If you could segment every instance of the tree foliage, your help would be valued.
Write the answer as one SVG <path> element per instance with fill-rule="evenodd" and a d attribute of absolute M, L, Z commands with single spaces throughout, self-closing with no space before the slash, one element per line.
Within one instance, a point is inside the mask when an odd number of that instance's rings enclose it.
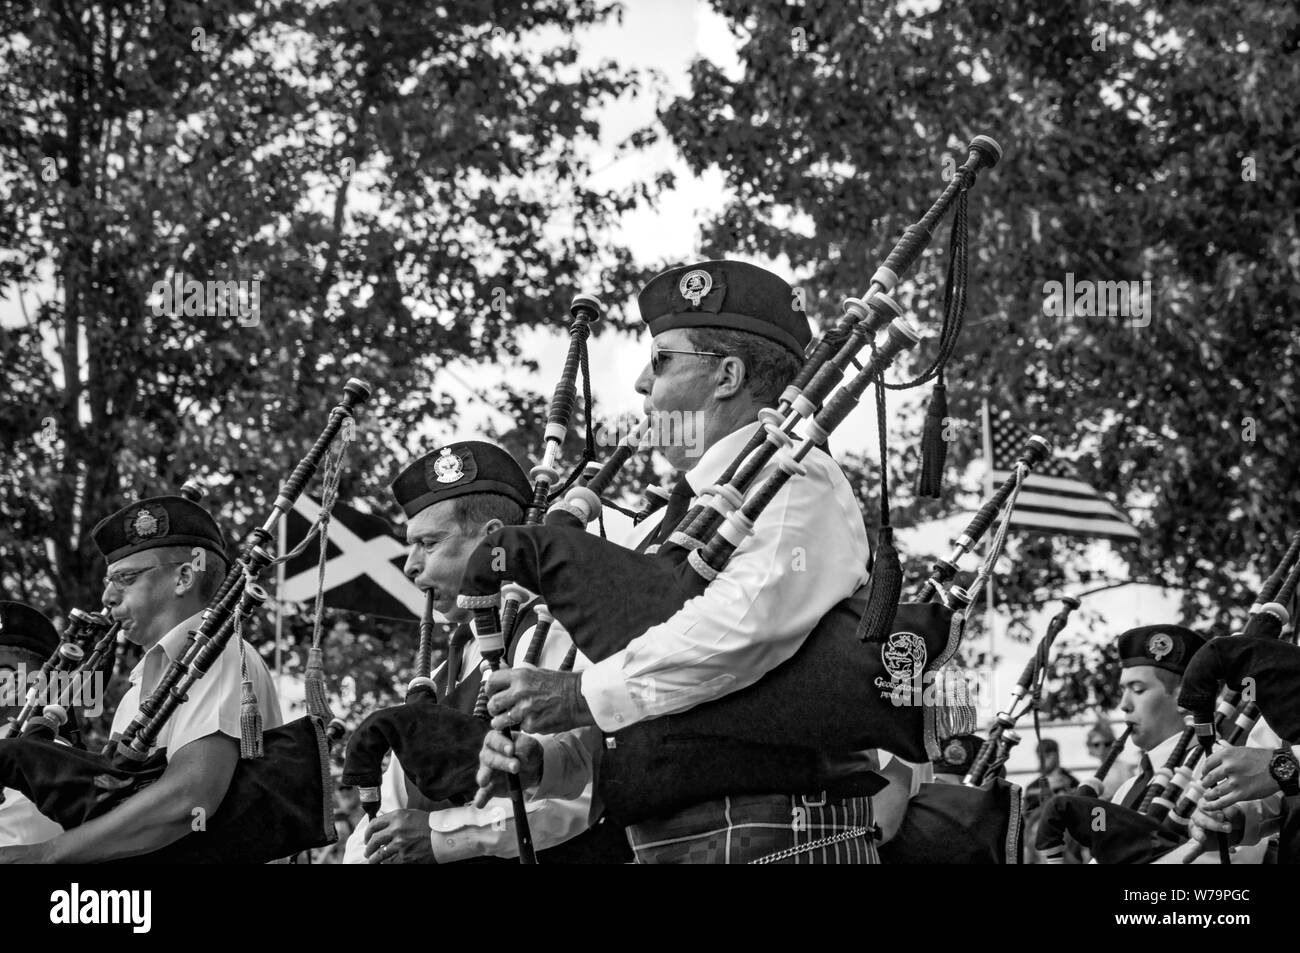
<path fill-rule="evenodd" d="M 207 476 L 215 512 L 234 538 L 264 517 L 282 478 L 313 439 L 348 375 L 364 377 L 376 388 L 357 431 L 343 498 L 378 489 L 419 445 L 420 428 L 457 410 L 433 390 L 441 368 L 452 361 L 521 362 L 516 332 L 563 316 L 577 289 L 623 301 L 632 279 L 629 257 L 606 233 L 616 217 L 650 194 L 647 186 L 619 193 L 589 187 L 585 156 L 599 133 L 594 109 L 637 87 L 639 76 L 612 64 L 580 68 L 573 32 L 609 17 L 612 8 L 587 0 L 522 3 L 208 2 L 51 3 L 35 0 L 0 11 L 0 250 L 0 293 L 25 305 L 20 324 L 0 328 L 0 446 L 0 584 L 8 596 L 60 608 L 97 605 L 102 564 L 88 534 L 95 521 L 135 497 L 170 491 L 190 476 Z M 202 281 L 260 281 L 260 315 L 162 315 L 155 285 L 176 273 Z"/>
<path fill-rule="evenodd" d="M 970 190 L 971 299 L 950 382 L 950 413 L 970 425 L 949 456 L 959 468 L 978 452 L 976 417 L 983 396 L 1076 457 L 1080 476 L 1132 508 L 1143 539 L 1123 552 L 1133 576 L 1185 589 L 1184 617 L 1224 626 L 1249 606 L 1252 573 L 1271 564 L 1300 523 L 1300 406 L 1295 393 L 1300 334 L 1294 320 L 1300 264 L 1300 148 L 1297 144 L 1300 18 L 1294 5 L 1242 2 L 1213 6 L 1182 0 L 1121 4 L 1087 0 L 898 4 L 713 0 L 732 24 L 739 46 L 738 71 L 697 59 L 692 68 L 692 89 L 665 109 L 663 121 L 693 171 L 721 168 L 730 192 L 727 206 L 712 224 L 707 251 L 784 258 L 801 275 L 824 316 L 843 295 L 860 294 L 891 246 L 934 200 L 974 134 L 990 133 L 1005 146 L 1005 158 Z M 1151 281 L 1150 323 L 1123 317 L 1048 317 L 1044 285 L 1069 274 L 1092 281 Z M 1068 583 L 1062 546 L 1030 538 L 1017 545 L 1015 575 L 1000 589 L 1014 608 L 1035 604 Z M 929 324 L 940 311 L 946 235 L 941 231 L 902 297 L 912 315 Z M 916 507 L 902 486 L 906 516 L 934 515 L 933 507 Z M 911 455 L 899 459 L 900 475 L 916 473 Z"/>

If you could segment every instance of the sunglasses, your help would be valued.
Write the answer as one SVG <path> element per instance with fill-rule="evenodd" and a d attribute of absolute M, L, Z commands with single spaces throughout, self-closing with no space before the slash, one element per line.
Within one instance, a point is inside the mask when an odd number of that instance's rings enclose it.
<path fill-rule="evenodd" d="M 663 367 L 669 361 L 662 355 L 669 354 L 677 354 L 721 358 L 727 356 L 721 353 L 686 349 L 654 348 L 651 352 L 651 365 L 652 371 L 656 376 L 660 374 Z"/>
<path fill-rule="evenodd" d="M 141 577 L 154 569 L 185 564 L 188 560 L 183 561 L 162 563 L 138 569 L 130 569 L 120 570 L 103 577 L 102 583 L 106 587 L 110 586 L 118 592 L 123 593 Z"/>

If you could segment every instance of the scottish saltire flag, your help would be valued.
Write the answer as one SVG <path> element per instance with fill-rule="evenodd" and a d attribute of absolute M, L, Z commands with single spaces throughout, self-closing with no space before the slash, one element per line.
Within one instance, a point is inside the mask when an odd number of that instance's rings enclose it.
<path fill-rule="evenodd" d="M 1076 479 L 1069 464 L 1049 458 L 1037 465 L 1025 481 L 1010 520 L 1011 528 L 1023 528 L 1048 533 L 1125 540 L 1139 539 L 1139 535 L 1126 516 L 1088 483 Z M 996 485 L 1011 476 L 1016 457 L 1030 435 L 1027 430 L 1011 422 L 999 419 L 985 409 L 985 445 L 990 454 L 992 483 Z"/>
<path fill-rule="evenodd" d="M 424 601 L 422 594 L 402 573 L 407 549 L 385 519 L 362 513 L 340 502 L 335 505 L 329 524 L 324 602 L 327 607 L 402 620 L 419 619 Z M 281 601 L 289 603 L 315 600 L 318 582 L 319 543 L 315 539 L 304 552 L 287 563 Z M 286 518 L 287 552 L 298 545 L 318 518 L 321 510 L 319 499 L 302 494 Z"/>

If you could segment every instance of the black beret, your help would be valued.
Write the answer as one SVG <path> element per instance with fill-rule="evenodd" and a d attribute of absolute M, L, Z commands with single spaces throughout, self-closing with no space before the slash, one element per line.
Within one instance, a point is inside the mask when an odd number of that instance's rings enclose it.
<path fill-rule="evenodd" d="M 532 488 L 526 475 L 517 462 L 503 449 L 484 441 L 464 441 L 450 444 L 424 455 L 405 468 L 390 485 L 390 490 L 408 518 L 440 501 L 470 494 L 493 494 L 503 496 L 526 508 L 532 496 Z"/>
<path fill-rule="evenodd" d="M 645 285 L 638 297 L 639 313 L 653 335 L 676 328 L 718 328 L 748 332 L 776 342 L 802 359 L 813 334 L 806 315 L 798 306 L 793 289 L 785 280 L 762 268 L 742 262 L 720 260 L 702 262 L 673 268 L 658 275 Z"/>
<path fill-rule="evenodd" d="M 42 613 L 27 604 L 11 601 L 0 601 L 0 646 L 24 649 L 37 653 L 43 659 L 47 658 L 59 647 L 60 637 L 51 621 Z"/>
<path fill-rule="evenodd" d="M 956 774 L 964 776 L 968 773 L 984 742 L 980 736 L 973 734 L 962 734 L 947 738 L 940 744 L 941 756 L 932 761 L 933 770 L 939 773 Z"/>
<path fill-rule="evenodd" d="M 1164 624 L 1133 628 L 1120 635 L 1117 641 L 1122 667 L 1153 666 L 1181 675 L 1197 650 L 1205 643 L 1205 639 L 1190 629 L 1178 625 Z"/>
<path fill-rule="evenodd" d="M 99 522 L 92 531 L 92 538 L 108 563 L 113 563 L 129 555 L 149 549 L 164 547 L 200 547 L 224 556 L 226 547 L 223 534 L 210 514 L 199 504 L 179 496 L 160 496 L 132 503 Z"/>

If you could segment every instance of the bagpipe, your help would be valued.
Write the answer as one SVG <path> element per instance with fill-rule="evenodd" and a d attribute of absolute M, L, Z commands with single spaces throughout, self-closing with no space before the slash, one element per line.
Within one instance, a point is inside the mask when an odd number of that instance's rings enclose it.
<path fill-rule="evenodd" d="M 881 848 L 882 862 L 893 864 L 962 863 L 971 864 L 1019 864 L 1024 821 L 1022 788 L 995 775 L 1019 739 L 1014 729 L 1019 718 L 1035 704 L 1046 672 L 1048 651 L 1079 600 L 1066 597 L 1064 609 L 1055 616 L 1016 685 L 1008 710 L 999 713 L 961 784 L 925 783 L 910 800 L 902 824 L 891 840 Z M 1005 528 L 1024 480 L 1032 468 L 1050 454 L 1050 445 L 1042 437 L 1032 436 L 1021 451 L 1012 474 L 981 507 L 958 538 L 951 558 L 934 562 L 933 573 L 920 592 L 934 604 L 964 612 L 986 580 L 1001 548 L 1001 539 L 996 541 L 969 590 L 952 585 L 960 558 L 975 547 L 995 521 Z"/>
<path fill-rule="evenodd" d="M 909 801 L 902 823 L 892 838 L 880 847 L 881 862 L 887 864 L 1016 864 L 1020 862 L 1024 823 L 1023 796 L 1020 786 L 1001 778 L 992 778 L 981 787 L 942 783 L 924 783 Z"/>
<path fill-rule="evenodd" d="M 117 640 L 121 627 L 106 611 L 90 612 L 74 609 L 69 612 L 70 624 L 62 637 L 60 645 L 43 667 L 38 684 L 44 684 L 48 677 L 64 675 L 51 701 L 43 706 L 38 706 L 38 690 L 35 686 L 29 693 L 24 708 L 14 720 L 7 737 L 27 737 L 50 740 L 61 734 L 75 747 L 82 747 L 74 700 L 83 696 L 87 690 L 97 690 L 86 682 L 100 672 L 112 654 L 115 658 Z M 197 481 L 189 479 L 179 488 L 178 495 L 193 502 L 200 502 L 207 493 Z"/>
<path fill-rule="evenodd" d="M 76 714 L 70 703 L 79 685 L 83 685 L 88 669 L 88 650 L 98 647 L 101 641 L 115 637 L 119 627 L 103 612 L 92 613 L 72 608 L 58 646 L 44 662 L 28 689 L 19 712 L 5 728 L 4 740 L 25 737 L 39 737 L 51 740 L 61 733 L 71 744 L 80 745 L 79 729 Z M 42 696 L 51 699 L 47 704 L 41 705 Z"/>
<path fill-rule="evenodd" d="M 423 610 L 416 673 L 410 682 L 404 704 L 370 712 L 351 734 L 347 742 L 342 784 L 358 786 L 361 806 L 369 818 L 375 818 L 380 808 L 380 787 L 384 759 L 391 750 L 399 759 L 406 776 L 423 795 L 434 801 L 463 801 L 474 792 L 479 752 L 488 729 L 487 722 L 469 712 L 474 698 L 456 700 L 446 695 L 440 702 L 430 673 L 434 594 L 429 593 Z M 448 653 L 448 684 L 455 686 L 454 664 L 464 643 L 452 643 Z"/>
<path fill-rule="evenodd" d="M 1205 792 L 1196 775 L 1200 763 L 1212 750 L 1219 733 L 1228 745 L 1244 744 L 1262 711 L 1282 737 L 1300 738 L 1300 722 L 1293 703 L 1298 648 L 1278 639 L 1290 620 L 1283 603 L 1292 597 L 1300 580 L 1300 534 L 1258 592 L 1243 633 L 1209 641 L 1195 653 L 1182 677 L 1178 706 L 1192 712 L 1191 723 L 1184 729 L 1167 760 L 1155 773 L 1137 809 L 1078 795 L 1057 795 L 1046 804 L 1036 846 L 1050 857 L 1056 857 L 1066 832 L 1090 847 L 1098 863 L 1149 863 L 1187 842 L 1191 817 Z M 1220 863 L 1230 863 L 1227 837 L 1217 837 Z M 1189 863 L 1200 851 L 1195 851 L 1184 860 Z"/>
<path fill-rule="evenodd" d="M 1195 722 L 1201 724 L 1212 718 L 1205 696 L 1214 696 L 1221 683 L 1242 694 L 1246 705 L 1245 717 L 1231 720 L 1235 729 L 1224 738 L 1231 743 L 1241 743 L 1254 725 L 1255 718 L 1261 715 L 1277 735 L 1289 744 L 1300 744 L 1300 647 L 1284 640 L 1242 636 L 1211 640 L 1194 656 L 1184 676 L 1178 704 L 1193 712 Z"/>
<path fill-rule="evenodd" d="M 488 729 L 486 683 L 475 680 L 469 685 L 475 692 L 471 712 L 464 698 L 444 698 L 440 705 L 430 671 L 432 625 L 430 596 L 421 627 L 416 676 L 409 685 L 405 704 L 372 712 L 354 731 L 347 746 L 342 783 L 358 785 L 363 808 L 371 818 L 378 812 L 383 760 L 390 750 L 398 757 L 407 778 L 427 797 L 435 801 L 461 801 L 474 794 L 479 752 Z M 525 526 L 542 523 L 553 485 L 559 482 L 558 461 L 575 407 L 579 370 L 587 380 L 586 343 L 592 324 L 600 319 L 603 307 L 597 298 L 583 293 L 574 297 L 570 307 L 569 344 L 566 359 L 549 408 L 542 461 L 529 472 L 533 494 L 524 516 Z M 482 656 L 492 671 L 501 667 L 509 639 L 526 625 L 520 615 L 529 599 L 527 593 L 511 590 L 501 604 L 476 609 L 474 631 Z M 536 863 L 520 780 L 511 775 L 510 790 L 520 863 Z M 525 660 L 535 665 L 551 618 L 544 605 L 530 605 L 538 624 Z M 461 644 L 448 645 L 447 695 L 465 694 L 465 685 L 458 686 L 455 675 Z M 589 397 L 586 412 L 587 428 L 592 427 Z"/>
<path fill-rule="evenodd" d="M 997 163 L 1001 150 L 990 138 L 978 135 L 970 144 L 967 160 L 932 207 L 907 232 L 875 274 L 864 298 L 846 300 L 842 319 L 813 344 L 794 383 L 783 393 L 778 408 L 760 411 L 758 433 L 659 547 L 638 554 L 585 532 L 580 524 L 600 506 L 596 494 L 572 493 L 542 526 L 507 527 L 489 535 L 470 557 L 458 601 L 491 628 L 494 605 L 516 586 L 537 593 L 588 659 L 599 663 L 674 614 L 720 575 L 768 505 L 789 480 L 807 473 L 802 461 L 825 440 L 897 357 L 921 338 L 887 293 L 920 255 L 947 208 L 966 192 L 980 169 Z M 899 603 L 898 580 L 890 588 L 878 560 L 871 583 L 830 609 L 792 657 L 752 685 L 679 714 L 659 717 L 611 734 L 602 752 L 601 791 L 608 815 L 624 825 L 723 793 L 810 791 L 824 787 L 825 753 L 882 748 L 914 762 L 938 755 L 939 707 L 920 703 L 923 684 L 947 664 L 958 648 L 964 616 L 939 603 Z M 837 388 L 857 354 L 883 327 L 885 334 L 857 375 Z M 805 422 L 805 437 L 796 444 L 795 430 Z"/>
<path fill-rule="evenodd" d="M 1198 737 L 1234 737 L 1240 740 L 1228 743 L 1243 743 L 1260 716 L 1262 708 L 1255 692 L 1245 689 L 1260 678 L 1270 678 L 1270 685 L 1276 684 L 1267 668 L 1256 666 L 1254 670 L 1237 670 L 1245 677 L 1250 677 L 1252 682 L 1231 681 L 1226 677 L 1219 678 L 1227 659 L 1233 656 L 1232 647 L 1242 638 L 1256 648 L 1241 650 L 1243 658 L 1252 658 L 1254 652 L 1262 652 L 1261 660 L 1272 651 L 1262 643 L 1289 645 L 1285 638 L 1293 623 L 1285 605 L 1292 599 L 1300 581 L 1300 533 L 1297 533 L 1271 575 L 1266 579 L 1250 609 L 1245 627 L 1228 642 L 1214 640 L 1202 648 L 1216 647 L 1194 671 L 1190 663 L 1180 692 L 1179 705 L 1195 713 Z M 1206 711 L 1206 692 L 1218 692 L 1211 711 Z M 1186 678 L 1187 673 L 1195 676 L 1190 692 Z M 1208 682 L 1213 678 L 1223 683 L 1222 690 Z M 1209 660 L 1216 657 L 1226 660 L 1218 663 Z M 1270 702 L 1278 696 L 1270 692 Z M 1271 726 L 1274 720 L 1265 713 Z M 1286 655 L 1284 650 L 1279 650 L 1279 657 Z"/>
<path fill-rule="evenodd" d="M 179 658 L 172 662 L 117 745 L 97 754 L 30 737 L 0 741 L 0 785 L 15 788 L 28 797 L 42 814 L 70 829 L 104 814 L 161 777 L 166 768 L 166 750 L 153 750 L 157 736 L 193 685 L 221 655 L 232 637 L 237 639 L 269 596 L 254 580 L 278 561 L 265 548 L 279 523 L 325 460 L 325 515 L 335 500 L 343 447 L 350 438 L 350 427 L 336 446 L 336 438 L 371 393 L 367 384 L 354 378 L 346 383 L 342 400 L 331 411 L 325 428 L 282 486 L 265 523 L 252 531 Z M 317 640 L 307 674 L 308 715 L 264 732 L 248 705 L 249 682 L 241 708 L 241 757 L 218 810 L 208 817 L 205 830 L 190 833 L 165 848 L 130 860 L 157 863 L 262 863 L 335 841 L 326 726 L 329 718 L 319 666 L 321 651 Z M 327 514 L 319 528 L 323 554 Z"/>

